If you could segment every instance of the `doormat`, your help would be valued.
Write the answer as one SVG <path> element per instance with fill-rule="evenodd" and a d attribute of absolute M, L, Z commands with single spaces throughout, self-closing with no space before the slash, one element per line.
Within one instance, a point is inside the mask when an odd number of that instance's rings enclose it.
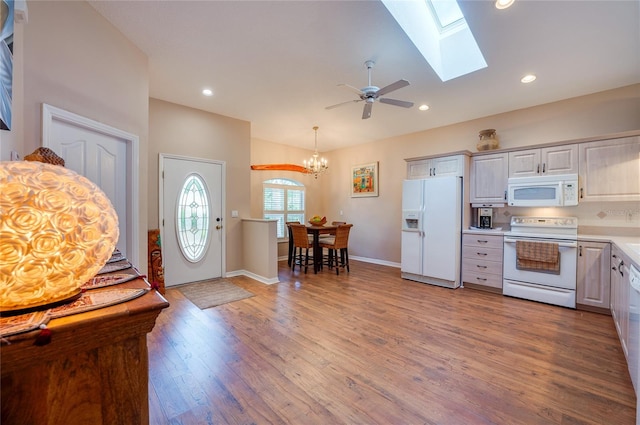
<path fill-rule="evenodd" d="M 187 284 L 176 287 L 182 294 L 202 310 L 224 304 L 255 296 L 254 294 L 234 284 L 227 280 L 221 279 L 214 279 L 197 282 Z"/>

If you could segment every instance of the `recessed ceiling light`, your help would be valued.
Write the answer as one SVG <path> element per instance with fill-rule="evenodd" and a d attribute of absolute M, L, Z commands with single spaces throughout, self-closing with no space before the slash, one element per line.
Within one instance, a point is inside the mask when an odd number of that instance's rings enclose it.
<path fill-rule="evenodd" d="M 211 96 L 213 95 L 213 91 L 210 89 L 203 89 L 202 92 L 203 95 L 207 96 Z"/>
<path fill-rule="evenodd" d="M 419 110 L 424 111 L 428 110 L 429 108 L 429 106 L 425 104 L 424 104 L 420 106 L 419 105 Z"/>
<path fill-rule="evenodd" d="M 535 75 L 531 74 L 528 74 L 521 78 L 521 82 L 524 83 L 530 83 L 536 80 L 537 77 Z"/>
<path fill-rule="evenodd" d="M 495 5 L 496 8 L 499 9 L 505 9 L 509 7 L 513 4 L 515 0 L 496 0 Z"/>

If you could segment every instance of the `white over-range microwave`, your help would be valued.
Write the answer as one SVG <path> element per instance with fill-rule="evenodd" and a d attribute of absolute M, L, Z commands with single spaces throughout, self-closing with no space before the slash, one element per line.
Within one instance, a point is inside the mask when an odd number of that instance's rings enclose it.
<path fill-rule="evenodd" d="M 568 175 L 560 175 L 508 178 L 508 203 L 510 206 L 531 207 L 552 207 L 573 206 L 578 205 L 578 176 L 574 174 Z"/>

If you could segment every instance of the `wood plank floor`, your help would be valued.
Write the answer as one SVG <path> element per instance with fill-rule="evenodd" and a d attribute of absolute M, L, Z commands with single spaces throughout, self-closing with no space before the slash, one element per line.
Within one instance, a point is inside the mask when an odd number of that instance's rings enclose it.
<path fill-rule="evenodd" d="M 166 295 L 172 306 L 162 312 L 149 338 L 150 381 L 149 386 L 151 424 L 443 424 L 462 425 L 489 424 L 598 424 L 635 425 L 635 395 L 612 319 L 607 316 L 516 299 L 465 288 L 452 290 L 401 279 L 397 268 L 352 261 L 351 273 L 292 273 L 284 261 L 279 263 L 280 284 L 266 285 L 242 276 L 229 279 L 253 293 L 255 297 L 201 311 L 174 289 L 168 289 Z"/>

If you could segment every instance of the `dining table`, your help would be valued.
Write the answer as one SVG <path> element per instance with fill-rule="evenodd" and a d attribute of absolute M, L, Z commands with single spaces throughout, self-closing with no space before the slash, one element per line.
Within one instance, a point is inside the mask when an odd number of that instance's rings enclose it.
<path fill-rule="evenodd" d="M 313 236 L 313 243 L 312 241 L 314 259 L 313 263 L 314 269 L 314 273 L 316 273 L 322 268 L 322 252 L 320 248 L 320 234 L 335 234 L 335 230 L 337 229 L 337 225 L 328 224 L 322 225 L 318 225 L 306 224 L 305 226 L 308 234 Z M 289 233 L 288 265 L 290 266 L 293 259 L 293 239 Z"/>

